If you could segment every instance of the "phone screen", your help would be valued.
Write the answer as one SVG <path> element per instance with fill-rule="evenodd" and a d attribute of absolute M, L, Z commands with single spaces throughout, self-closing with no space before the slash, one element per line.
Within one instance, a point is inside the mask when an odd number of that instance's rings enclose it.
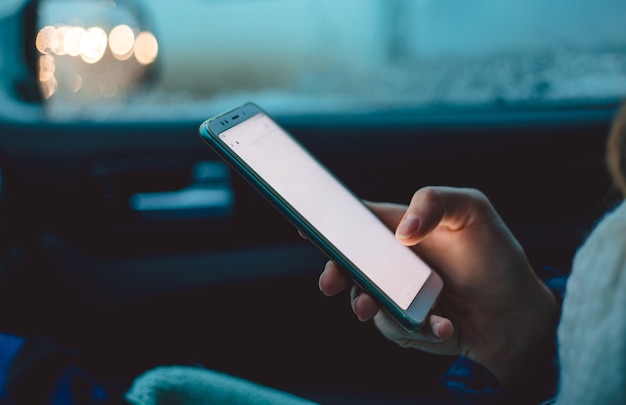
<path fill-rule="evenodd" d="M 225 146 L 256 173 L 275 193 L 285 203 L 290 206 L 320 235 L 377 286 L 401 308 L 407 310 L 430 275 L 432 270 L 411 250 L 397 241 L 394 234 L 360 201 L 348 190 L 326 169 L 265 113 L 261 112 L 218 134 Z"/>

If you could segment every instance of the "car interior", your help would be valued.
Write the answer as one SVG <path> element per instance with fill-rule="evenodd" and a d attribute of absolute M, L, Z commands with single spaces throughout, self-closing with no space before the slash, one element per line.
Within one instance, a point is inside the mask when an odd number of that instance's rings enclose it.
<path fill-rule="evenodd" d="M 194 365 L 230 374 L 323 403 L 414 403 L 416 398 L 442 398 L 441 376 L 456 359 L 402 348 L 385 339 L 371 322 L 359 322 L 351 311 L 348 291 L 329 298 L 320 293 L 317 280 L 328 259 L 243 179 L 202 142 L 197 129 L 204 120 L 248 101 L 258 103 L 359 197 L 367 200 L 408 203 L 416 189 L 432 185 L 477 188 L 484 192 L 521 243 L 534 269 L 554 268 L 567 272 L 578 246 L 612 200 L 612 186 L 604 161 L 606 138 L 618 105 L 626 93 L 625 3 L 616 1 L 514 1 L 496 5 L 445 1 L 250 1 L 182 0 L 177 2 L 60 0 L 8 1 L 0 9 L 0 332 L 42 337 L 78 352 L 81 364 L 97 378 L 125 388 L 144 371 L 162 365 Z M 594 34 L 579 26 L 601 26 Z"/>

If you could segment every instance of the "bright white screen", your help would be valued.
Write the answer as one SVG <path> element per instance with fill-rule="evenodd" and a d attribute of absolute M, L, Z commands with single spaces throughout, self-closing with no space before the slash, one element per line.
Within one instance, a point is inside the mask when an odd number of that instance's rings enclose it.
<path fill-rule="evenodd" d="M 265 114 L 261 113 L 220 134 L 221 139 L 270 185 L 277 192 L 363 273 L 402 308 L 406 310 L 430 275 L 430 269 L 408 248 L 399 243 L 392 232 L 372 213 L 315 160 Z"/>

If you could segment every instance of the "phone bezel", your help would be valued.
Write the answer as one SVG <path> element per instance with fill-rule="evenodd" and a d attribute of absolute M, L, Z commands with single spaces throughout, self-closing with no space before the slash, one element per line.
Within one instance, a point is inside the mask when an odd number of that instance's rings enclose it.
<path fill-rule="evenodd" d="M 199 131 L 202 139 L 209 146 L 252 186 L 263 196 L 312 243 L 329 257 L 350 273 L 350 276 L 359 287 L 369 292 L 385 311 L 391 315 L 404 329 L 410 332 L 415 332 L 420 328 L 434 305 L 443 285 L 442 281 L 436 272 L 431 269 L 430 275 L 406 311 L 401 308 L 383 291 L 374 283 L 348 258 L 330 242 L 292 206 L 286 201 L 242 159 L 228 148 L 220 137 L 221 133 L 261 113 L 271 119 L 301 147 L 306 151 L 309 156 L 313 159 L 362 204 L 369 210 L 367 206 L 321 162 L 305 148 L 287 131 L 278 124 L 262 109 L 254 103 L 247 103 L 202 122 Z"/>

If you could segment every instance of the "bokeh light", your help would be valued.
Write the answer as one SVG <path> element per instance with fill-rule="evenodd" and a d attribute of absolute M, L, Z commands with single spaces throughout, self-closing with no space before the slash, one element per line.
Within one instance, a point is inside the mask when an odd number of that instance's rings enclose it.
<path fill-rule="evenodd" d="M 82 85 L 82 76 L 76 73 L 71 75 L 71 80 L 69 84 L 70 86 L 70 90 L 74 93 L 78 92 L 81 89 Z"/>
<path fill-rule="evenodd" d="M 35 42 L 39 55 L 38 79 L 43 96 L 47 99 L 56 94 L 55 99 L 72 96 L 76 101 L 86 97 L 87 99 L 124 97 L 139 82 L 149 65 L 155 62 L 158 54 L 158 41 L 150 31 L 141 31 L 136 27 L 123 23 L 116 25 L 108 31 L 99 26 L 84 27 L 79 25 L 45 25 L 38 32 Z"/>
<path fill-rule="evenodd" d="M 135 56 L 138 62 L 144 65 L 152 63 L 157 58 L 158 52 L 158 43 L 154 35 L 149 32 L 145 31 L 140 33 L 137 37 L 135 44 Z"/>
<path fill-rule="evenodd" d="M 65 47 L 65 36 L 70 27 L 66 26 L 60 26 L 55 28 L 54 34 L 52 37 L 51 46 L 53 54 L 54 53 L 61 56 L 67 54 Z"/>
<path fill-rule="evenodd" d="M 55 66 L 56 68 L 54 57 L 48 54 L 40 55 L 39 62 L 39 73 L 38 77 L 40 81 L 45 82 L 51 79 L 54 75 L 55 71 Z"/>
<path fill-rule="evenodd" d="M 49 80 L 40 82 L 41 86 L 42 94 L 45 99 L 49 99 L 56 91 L 58 86 L 58 82 L 54 76 L 52 76 Z"/>
<path fill-rule="evenodd" d="M 52 39 L 55 34 L 56 29 L 52 26 L 44 26 L 38 33 L 36 37 L 36 47 L 41 54 L 48 54 L 52 52 Z"/>
<path fill-rule="evenodd" d="M 92 27 L 88 29 L 82 39 L 81 46 L 81 53 L 80 55 L 81 59 L 87 63 L 92 64 L 97 63 L 103 56 L 106 50 L 107 44 L 107 34 L 101 27 Z"/>
<path fill-rule="evenodd" d="M 112 29 L 109 35 L 109 46 L 114 57 L 119 60 L 127 60 L 132 54 L 135 41 L 135 36 L 132 28 L 127 25 L 123 24 L 117 26 Z"/>
<path fill-rule="evenodd" d="M 80 56 L 82 49 L 82 42 L 85 35 L 87 31 L 82 27 L 77 26 L 69 28 L 65 34 L 64 39 L 64 43 L 65 51 L 68 55 L 73 56 Z"/>

